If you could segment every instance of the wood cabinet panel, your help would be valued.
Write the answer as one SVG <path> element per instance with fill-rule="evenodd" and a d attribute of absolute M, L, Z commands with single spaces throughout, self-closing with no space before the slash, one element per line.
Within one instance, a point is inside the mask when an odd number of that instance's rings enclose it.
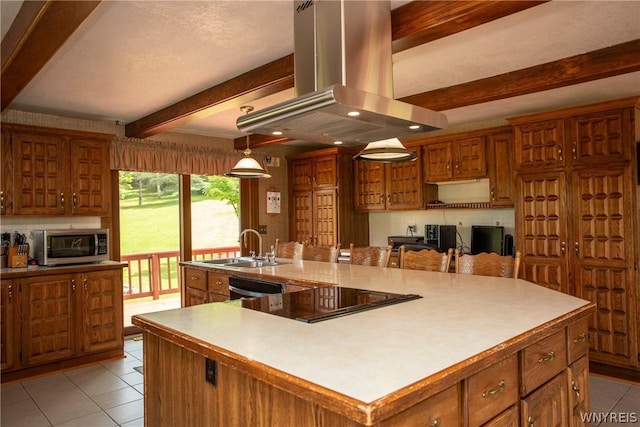
<path fill-rule="evenodd" d="M 208 289 L 209 291 L 217 294 L 226 295 L 228 300 L 229 292 L 229 275 L 220 272 L 208 271 L 207 276 Z"/>
<path fill-rule="evenodd" d="M 521 371 L 522 379 L 521 383 L 522 391 L 524 396 L 543 384 L 567 366 L 566 357 L 566 344 L 565 331 L 562 330 L 525 348 L 521 355 L 522 373 Z"/>
<path fill-rule="evenodd" d="M 359 210 L 376 211 L 385 210 L 386 206 L 385 191 L 386 193 L 385 174 L 385 169 L 384 164 L 375 162 L 354 161 L 355 177 L 355 208 Z"/>
<path fill-rule="evenodd" d="M 208 303 L 208 292 L 199 289 L 187 287 L 185 290 L 186 295 L 185 298 L 185 305 L 186 307 Z"/>
<path fill-rule="evenodd" d="M 568 359 L 568 363 L 572 363 L 579 358 L 587 354 L 589 349 L 589 318 L 586 317 L 575 323 L 570 325 L 567 329 L 567 339 Z"/>
<path fill-rule="evenodd" d="M 337 214 L 338 210 L 337 197 L 337 190 L 332 189 L 330 190 L 321 190 L 313 192 L 313 206 L 312 210 L 314 214 L 313 228 L 314 232 L 310 241 L 313 245 L 330 246 L 335 246 L 337 243 Z"/>
<path fill-rule="evenodd" d="M 453 179 L 453 172 L 452 163 L 453 159 L 452 146 L 452 141 L 445 141 L 447 142 L 430 143 L 423 146 L 423 159 L 424 181 L 426 183 L 444 181 Z"/>
<path fill-rule="evenodd" d="M 469 378 L 466 384 L 466 393 L 469 421 L 468 426 L 479 426 L 496 416 L 510 406 L 517 404 L 519 397 L 518 362 L 517 353 L 510 357 L 494 364 Z"/>
<path fill-rule="evenodd" d="M 490 201 L 492 206 L 514 206 L 515 181 L 514 172 L 515 167 L 514 154 L 514 140 L 512 131 L 488 136 L 487 161 L 490 183 Z"/>
<path fill-rule="evenodd" d="M 458 386 L 453 386 L 398 414 L 387 420 L 383 421 L 382 425 L 386 427 L 398 427 L 418 425 L 431 426 L 458 426 L 461 422 L 459 414 L 460 410 L 459 405 Z"/>
<path fill-rule="evenodd" d="M 208 291 L 207 276 L 207 272 L 199 269 L 185 267 L 184 271 L 185 285 L 190 288 L 198 289 L 204 291 Z"/>
<path fill-rule="evenodd" d="M 16 341 L 19 335 L 19 321 L 16 317 L 18 311 L 17 308 L 19 292 L 17 281 L 9 280 L 0 280 L 0 370 L 5 370 L 14 368 L 17 364 L 18 358 Z"/>
<path fill-rule="evenodd" d="M 76 137 L 71 140 L 70 148 L 71 152 L 71 213 L 79 215 L 110 215 L 110 177 L 108 145 L 103 140 L 86 137 Z"/>
<path fill-rule="evenodd" d="M 453 141 L 454 179 L 465 179 L 484 178 L 487 176 L 486 157 L 486 144 L 484 135 Z"/>
<path fill-rule="evenodd" d="M 22 365 L 32 365 L 71 357 L 75 352 L 75 315 L 74 311 L 76 294 L 78 285 L 73 274 L 64 274 L 51 276 L 27 278 L 22 281 L 22 320 Z"/>
<path fill-rule="evenodd" d="M 12 149 L 11 133 L 7 131 L 3 127 L 1 130 L 1 153 L 3 164 L 0 173 L 0 215 L 11 215 L 13 212 L 13 187 L 14 165 Z"/>
<path fill-rule="evenodd" d="M 290 237 L 291 239 L 299 242 L 310 241 L 313 235 L 313 217 L 314 219 L 312 192 L 310 191 L 300 191 L 294 193 L 292 197 L 292 232 Z"/>
<path fill-rule="evenodd" d="M 618 109 L 609 111 L 580 115 L 569 119 L 570 139 L 573 165 L 590 165 L 613 161 L 624 161 L 630 158 L 629 130 L 630 116 L 632 112 L 630 109 Z"/>
<path fill-rule="evenodd" d="M 556 119 L 537 122 L 520 124 L 514 127 L 516 143 L 515 157 L 516 161 L 516 169 L 521 171 L 546 169 L 552 168 L 561 168 L 565 167 L 564 152 L 565 128 L 563 119 Z"/>
<path fill-rule="evenodd" d="M 82 310 L 82 318 L 84 345 L 84 352 L 95 352 L 123 346 L 123 297 L 122 274 L 120 270 L 112 270 L 110 271 L 100 271 L 82 274 L 83 299 Z"/>
<path fill-rule="evenodd" d="M 313 164 L 313 159 L 307 158 L 309 159 L 299 159 L 295 161 L 291 162 L 291 166 L 292 186 L 295 191 L 302 190 L 311 190 L 312 186 Z"/>
<path fill-rule="evenodd" d="M 568 404 L 570 424 L 571 427 L 586 426 L 591 425 L 585 421 L 584 415 L 590 411 L 589 384 L 589 373 L 587 356 L 584 356 L 569 366 L 567 371 L 568 387 Z"/>
<path fill-rule="evenodd" d="M 483 427 L 519 427 L 519 415 L 518 411 L 517 406 L 513 406 L 483 425 Z"/>
<path fill-rule="evenodd" d="M 568 425 L 567 382 L 567 376 L 565 370 L 563 372 L 521 401 L 521 425 L 531 427 L 563 427 Z"/>

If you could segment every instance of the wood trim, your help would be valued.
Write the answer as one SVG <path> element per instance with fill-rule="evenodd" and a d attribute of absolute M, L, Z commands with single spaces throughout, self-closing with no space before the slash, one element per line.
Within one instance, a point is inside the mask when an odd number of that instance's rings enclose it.
<path fill-rule="evenodd" d="M 268 95 L 294 87 L 293 66 L 293 53 L 236 77 L 126 125 L 125 134 L 129 137 L 145 138 L 187 123 L 217 111 L 234 108 Z M 461 2 L 454 14 L 451 10 L 453 2 L 429 1 L 431 2 L 413 2 L 392 11 L 392 28 L 393 48 L 395 53 L 414 46 L 420 39 L 431 41 L 531 7 L 545 2 L 526 1 L 500 2 Z M 259 145 L 254 145 L 254 140 L 249 141 L 251 147 L 286 141 L 267 136 L 259 139 Z M 237 149 L 244 149 L 246 142 L 243 137 L 242 145 L 236 140 L 234 144 Z M 412 23 L 408 28 L 394 27 L 394 23 L 403 26 Z M 413 3 L 424 3 L 419 5 Z"/>
<path fill-rule="evenodd" d="M 405 97 L 400 99 L 401 101 L 439 111 L 447 110 L 492 101 L 563 87 L 633 72 L 640 71 L 640 40 L 634 40 L 629 42 L 571 57 L 499 75 Z"/>
<path fill-rule="evenodd" d="M 259 225 L 259 183 L 257 178 L 252 179 L 240 179 L 240 226 L 241 230 L 249 228 L 257 230 Z M 240 250 L 242 255 L 248 255 L 251 250 L 258 252 L 258 238 L 251 233 L 248 238 L 248 244 L 246 248 L 240 241 Z"/>
<path fill-rule="evenodd" d="M 15 20 L 1 44 L 2 59 L 1 82 L 2 89 L 1 98 L 1 111 L 6 108 L 38 73 L 101 2 L 88 1 L 52 1 L 24 2 Z"/>

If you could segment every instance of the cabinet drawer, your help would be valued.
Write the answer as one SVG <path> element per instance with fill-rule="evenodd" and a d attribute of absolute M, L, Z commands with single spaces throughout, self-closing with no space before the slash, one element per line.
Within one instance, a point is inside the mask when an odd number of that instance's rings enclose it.
<path fill-rule="evenodd" d="M 483 425 L 483 427 L 519 427 L 519 416 L 517 406 L 513 406 Z"/>
<path fill-rule="evenodd" d="M 402 427 L 411 425 L 430 426 L 438 426 L 442 427 L 449 426 L 457 426 L 461 425 L 461 421 L 459 417 L 458 387 L 454 385 L 429 398 L 383 422 L 386 427 Z"/>
<path fill-rule="evenodd" d="M 568 363 L 571 363 L 587 353 L 589 349 L 589 337 L 588 326 L 589 318 L 586 317 L 568 326 L 567 332 Z"/>
<path fill-rule="evenodd" d="M 486 422 L 503 411 L 507 408 L 517 403 L 519 398 L 518 391 L 518 362 L 517 355 L 515 354 L 510 357 L 494 364 L 491 366 L 471 376 L 466 383 L 469 420 L 469 426 L 478 426 Z"/>
<path fill-rule="evenodd" d="M 220 294 L 212 292 L 208 292 L 208 302 L 219 302 L 226 301 L 230 299 L 229 295 Z"/>
<path fill-rule="evenodd" d="M 205 291 L 207 290 L 207 273 L 208 272 L 196 269 L 186 268 L 185 271 L 185 286 Z"/>
<path fill-rule="evenodd" d="M 550 379 L 566 367 L 566 348 L 565 329 L 537 342 L 526 348 L 522 352 L 522 394 L 526 395 Z"/>
<path fill-rule="evenodd" d="M 229 296 L 229 276 L 220 273 L 208 272 L 208 290 L 212 292 Z"/>

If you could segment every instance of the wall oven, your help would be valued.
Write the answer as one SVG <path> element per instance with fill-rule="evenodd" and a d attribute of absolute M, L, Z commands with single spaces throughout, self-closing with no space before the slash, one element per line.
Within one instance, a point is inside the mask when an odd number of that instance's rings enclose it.
<path fill-rule="evenodd" d="M 34 253 L 34 257 L 39 265 L 48 266 L 71 264 L 92 263 L 104 261 L 109 259 L 109 229 L 69 229 L 67 230 L 34 230 L 32 234 Z"/>

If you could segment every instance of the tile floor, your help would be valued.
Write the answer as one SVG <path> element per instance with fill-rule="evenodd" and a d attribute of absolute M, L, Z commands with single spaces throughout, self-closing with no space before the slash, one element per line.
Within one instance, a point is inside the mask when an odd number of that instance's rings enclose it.
<path fill-rule="evenodd" d="M 142 340 L 126 339 L 125 344 L 126 358 L 68 370 L 32 379 L 2 385 L 0 394 L 1 406 L 0 426 L 5 427 L 23 426 L 28 427 L 51 426 L 69 427 L 74 426 L 83 427 L 144 426 L 143 399 L 143 376 L 133 368 L 142 366 Z M 635 413 L 640 419 L 640 384 L 620 381 L 605 377 L 593 375 L 590 377 L 591 411 L 597 413 Z M 619 425 L 614 423 L 601 423 L 601 427 Z M 634 425 L 640 425 L 639 421 Z"/>

